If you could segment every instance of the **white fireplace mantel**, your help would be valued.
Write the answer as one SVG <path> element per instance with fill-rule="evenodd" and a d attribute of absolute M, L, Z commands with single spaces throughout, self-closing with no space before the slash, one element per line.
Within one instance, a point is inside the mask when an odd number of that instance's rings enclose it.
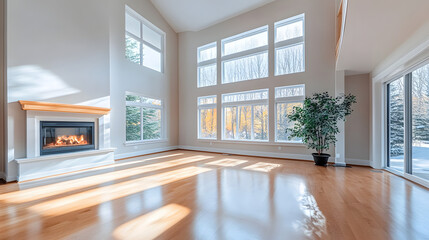
<path fill-rule="evenodd" d="M 114 149 L 110 148 L 110 117 L 109 113 L 110 109 L 90 107 L 74 105 L 60 105 L 66 107 L 58 108 L 59 104 L 43 103 L 37 103 L 37 105 L 24 105 L 22 100 L 22 108 L 26 111 L 26 158 L 18 159 L 14 160 L 18 163 L 18 181 L 29 180 L 59 174 L 100 166 L 114 163 Z M 94 122 L 95 146 L 95 150 L 82 151 L 78 152 L 40 156 L 40 121 L 65 121 L 88 122 Z M 88 112 L 88 108 L 91 111 L 95 109 L 97 111 Z M 56 108 L 51 108 L 53 104 Z"/>

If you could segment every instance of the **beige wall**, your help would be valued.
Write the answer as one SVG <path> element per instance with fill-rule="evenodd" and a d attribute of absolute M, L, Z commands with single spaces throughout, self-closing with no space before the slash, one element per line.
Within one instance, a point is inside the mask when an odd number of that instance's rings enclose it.
<path fill-rule="evenodd" d="M 357 102 L 353 107 L 353 113 L 349 116 L 347 118 L 345 125 L 345 140 L 346 159 L 352 159 L 356 163 L 365 161 L 368 163 L 369 159 L 370 143 L 370 92 L 370 74 L 362 74 L 360 75 L 346 76 L 345 81 L 345 90 L 346 94 L 352 94 L 356 96 Z"/>
<path fill-rule="evenodd" d="M 315 92 L 327 91 L 334 95 L 335 81 L 335 1 L 284 0 L 274 2 L 252 11 L 198 32 L 187 32 L 179 34 L 179 79 L 180 123 L 179 145 L 198 149 L 219 149 L 243 152 L 247 151 L 267 153 L 288 157 L 297 157 L 308 156 L 313 151 L 301 146 L 279 145 L 274 145 L 274 87 L 305 83 L 307 96 Z M 263 79 L 227 84 L 219 84 L 211 87 L 197 88 L 197 47 L 217 40 L 219 48 L 221 39 L 269 24 L 271 39 L 273 35 L 273 23 L 297 15 L 305 12 L 306 32 L 305 41 L 306 49 L 306 72 L 273 77 L 274 67 L 270 59 L 270 77 Z M 257 89 L 269 88 L 270 94 L 270 127 L 270 144 L 251 144 L 202 141 L 197 139 L 197 97 L 216 94 L 220 100 L 220 94 Z M 273 59 L 274 48 L 272 43 L 269 47 L 269 58 Z M 221 127 L 220 120 L 221 114 L 218 114 L 218 140 L 220 137 Z M 218 113 L 222 110 L 218 99 Z"/>

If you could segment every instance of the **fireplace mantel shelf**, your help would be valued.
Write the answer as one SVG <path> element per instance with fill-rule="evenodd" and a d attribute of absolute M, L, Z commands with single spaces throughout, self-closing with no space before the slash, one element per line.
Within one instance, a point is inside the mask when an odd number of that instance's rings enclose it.
<path fill-rule="evenodd" d="M 106 108 L 89 106 L 75 105 L 68 104 L 50 103 L 46 102 L 26 101 L 22 101 L 22 100 L 18 102 L 22 105 L 21 106 L 22 110 L 29 111 L 29 110 L 36 111 L 41 111 L 60 112 L 79 113 L 88 114 L 105 115 L 109 114 L 109 113 L 111 109 L 110 108 Z"/>

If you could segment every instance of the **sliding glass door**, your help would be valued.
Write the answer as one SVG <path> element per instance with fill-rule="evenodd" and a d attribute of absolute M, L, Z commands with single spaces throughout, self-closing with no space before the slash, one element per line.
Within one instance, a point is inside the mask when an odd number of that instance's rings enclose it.
<path fill-rule="evenodd" d="M 387 84 L 387 145 L 388 152 L 387 163 L 387 167 L 393 170 L 415 175 L 418 177 L 429 180 L 429 64 L 427 64 Z"/>

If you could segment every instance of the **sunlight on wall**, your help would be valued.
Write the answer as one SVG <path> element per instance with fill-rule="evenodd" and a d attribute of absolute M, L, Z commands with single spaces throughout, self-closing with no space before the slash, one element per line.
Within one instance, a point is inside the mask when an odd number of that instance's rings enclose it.
<path fill-rule="evenodd" d="M 15 102 L 19 100 L 42 100 L 74 94 L 81 91 L 70 86 L 53 73 L 35 65 L 26 65 L 22 66 L 12 67 L 8 68 L 8 102 Z"/>
<path fill-rule="evenodd" d="M 206 172 L 210 171 L 213 169 L 198 167 L 187 167 L 180 169 L 171 171 L 148 176 L 122 182 L 115 184 L 94 189 L 63 197 L 33 205 L 28 208 L 32 212 L 45 216 L 56 216 L 65 214 L 71 212 L 80 210 L 106 202 L 121 198 L 140 192 L 156 187 L 164 185 L 200 174 Z"/>
<path fill-rule="evenodd" d="M 111 172 L 96 175 L 47 185 L 31 188 L 17 192 L 13 192 L 0 195 L 0 201 L 4 201 L 12 203 L 21 203 L 29 201 L 32 201 L 72 191 L 100 184 L 111 181 L 129 177 L 153 171 L 155 171 L 178 166 L 184 164 L 192 163 L 208 159 L 213 157 L 199 156 L 192 156 L 194 157 L 182 158 L 180 159 L 157 163 Z M 34 195 L 34 191 L 38 193 L 38 195 Z"/>
<path fill-rule="evenodd" d="M 231 167 L 239 165 L 248 162 L 245 160 L 227 159 L 223 159 L 215 161 L 211 162 L 205 164 L 209 165 L 213 165 L 220 166 Z"/>
<path fill-rule="evenodd" d="M 123 224 L 114 230 L 113 235 L 116 239 L 120 240 L 131 239 L 155 239 L 163 233 L 168 230 L 183 219 L 190 213 L 190 209 L 180 205 L 176 204 L 170 204 L 148 213 Z"/>
<path fill-rule="evenodd" d="M 264 172 L 270 172 L 272 170 L 281 166 L 281 164 L 266 163 L 262 162 L 258 162 L 258 163 L 245 167 L 242 169 L 249 170 Z"/>

